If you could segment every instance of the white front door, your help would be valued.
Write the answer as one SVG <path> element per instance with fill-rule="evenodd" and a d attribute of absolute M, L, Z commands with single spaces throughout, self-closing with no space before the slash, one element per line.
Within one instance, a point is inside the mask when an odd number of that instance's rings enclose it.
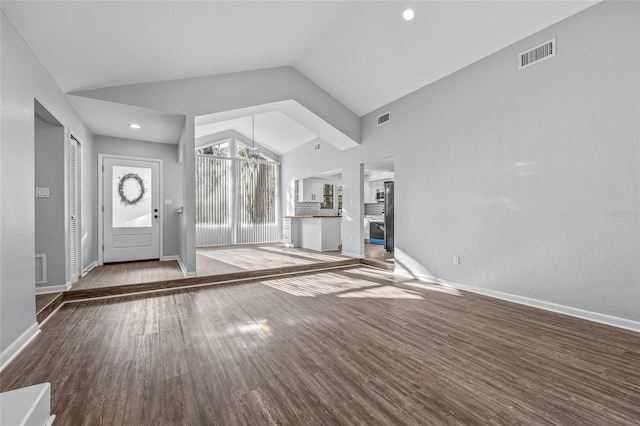
<path fill-rule="evenodd" d="M 103 262 L 119 262 L 160 258 L 160 228 L 161 224 L 160 211 L 160 162 L 117 158 L 103 157 L 103 204 L 104 210 L 103 219 L 104 245 Z"/>

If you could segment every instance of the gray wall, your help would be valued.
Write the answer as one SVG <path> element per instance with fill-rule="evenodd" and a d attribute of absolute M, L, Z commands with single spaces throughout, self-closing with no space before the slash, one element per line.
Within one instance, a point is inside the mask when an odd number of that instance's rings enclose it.
<path fill-rule="evenodd" d="M 65 285 L 67 281 L 65 274 L 65 196 L 64 155 L 65 149 L 64 128 L 60 125 L 50 124 L 36 114 L 35 119 L 35 187 L 49 187 L 49 198 L 35 198 L 35 254 L 47 254 L 47 285 Z"/>
<path fill-rule="evenodd" d="M 96 153 L 93 160 L 92 168 L 97 171 L 101 169 L 98 166 L 98 154 L 106 154 L 163 159 L 163 198 L 160 202 L 163 208 L 163 256 L 176 256 L 180 254 L 180 244 L 179 219 L 175 208 L 182 205 L 183 193 L 183 165 L 178 163 L 178 145 L 157 143 L 101 136 L 95 136 L 94 148 Z M 172 205 L 168 206 L 163 204 L 165 199 L 172 199 Z M 95 191 L 94 203 L 100 205 L 97 198 L 97 191 Z M 97 236 L 97 226 L 94 231 Z"/>
<path fill-rule="evenodd" d="M 632 2 L 603 2 L 363 117 L 361 146 L 342 153 L 326 147 L 325 154 L 315 153 L 309 144 L 282 157 L 283 190 L 287 192 L 291 179 L 343 167 L 346 200 L 355 195 L 356 203 L 361 178 L 355 170 L 360 163 L 391 156 L 395 157 L 396 266 L 422 276 L 429 276 L 495 291 L 635 321 L 640 321 L 640 221 L 638 216 L 640 185 L 640 99 L 640 5 Z M 522 71 L 516 70 L 517 53 L 557 36 L 557 56 Z M 352 208 L 353 221 L 343 229 L 343 241 L 362 237 L 358 207 Z M 391 110 L 391 122 L 377 128 L 376 115 Z M 453 265 L 452 256 L 461 256 L 461 265 Z M 285 211 L 292 206 L 284 199 Z"/>
<path fill-rule="evenodd" d="M 0 180 L 2 199 L 0 206 L 0 258 L 2 263 L 0 267 L 0 351 L 4 351 L 26 331 L 35 324 L 35 202 L 34 193 L 35 181 L 34 98 L 64 125 L 65 142 L 72 130 L 88 148 L 93 143 L 91 134 L 72 108 L 63 94 L 4 14 L 0 13 L 0 64 L 1 110 Z M 90 240 L 84 242 L 91 247 L 95 244 L 91 239 L 92 217 L 87 213 L 90 209 L 91 189 L 83 187 L 83 216 L 82 233 Z M 83 162 L 87 162 L 86 154 L 83 150 Z"/>

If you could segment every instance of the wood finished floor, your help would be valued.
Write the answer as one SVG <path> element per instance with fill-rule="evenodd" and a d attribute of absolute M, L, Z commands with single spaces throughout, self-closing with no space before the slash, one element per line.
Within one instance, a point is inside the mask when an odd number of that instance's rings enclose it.
<path fill-rule="evenodd" d="M 95 268 L 75 283 L 70 291 L 74 291 L 105 287 L 169 280 L 180 279 L 185 278 L 176 260 L 166 261 L 149 260 L 147 261 L 126 262 L 107 264 Z"/>
<path fill-rule="evenodd" d="M 394 258 L 394 253 L 387 253 L 383 245 L 366 243 L 365 241 L 364 248 L 364 252 L 365 258 L 369 259 L 378 260 L 384 261 L 384 262 L 393 264 Z"/>
<path fill-rule="evenodd" d="M 348 259 L 337 252 L 319 252 L 298 248 L 287 248 L 281 243 L 227 246 L 198 248 L 196 252 L 196 266 L 198 276 L 209 276 L 237 272 L 250 271 L 327 262 Z M 164 261 L 151 260 L 143 261 L 106 264 L 95 268 L 80 280 L 72 287 L 71 291 L 75 291 L 133 284 L 175 280 L 185 278 L 177 261 Z"/>
<path fill-rule="evenodd" d="M 386 272 L 363 267 L 348 270 L 310 274 L 303 279 L 283 278 L 256 283 L 174 291 L 162 294 L 98 300 L 64 305 L 42 328 L 42 332 L 0 375 L 1 392 L 46 381 L 52 382 L 52 409 L 58 425 L 181 424 L 293 424 L 367 424 L 507 424 L 628 425 L 640 423 L 640 334 L 401 277 Z"/>
<path fill-rule="evenodd" d="M 57 292 L 59 293 L 52 293 L 46 294 L 36 295 L 36 313 L 39 313 L 41 311 L 55 299 L 62 293 Z"/>
<path fill-rule="evenodd" d="M 281 243 L 270 243 L 266 244 L 257 244 L 211 247 L 204 247 L 196 249 L 196 264 L 198 276 L 216 275 L 222 273 L 285 267 L 342 260 L 346 258 L 341 256 L 339 251 L 327 252 L 320 252 L 299 248 L 287 248 Z"/>

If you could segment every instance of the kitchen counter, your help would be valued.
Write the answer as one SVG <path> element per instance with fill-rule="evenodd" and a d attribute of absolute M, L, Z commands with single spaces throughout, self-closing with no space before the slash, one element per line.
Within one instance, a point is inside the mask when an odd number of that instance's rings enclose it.
<path fill-rule="evenodd" d="M 341 219 L 341 216 L 285 216 L 283 222 L 283 239 L 287 247 L 300 247 L 320 251 L 329 251 L 338 250 L 340 242 L 341 225 L 341 221 L 336 219 Z"/>

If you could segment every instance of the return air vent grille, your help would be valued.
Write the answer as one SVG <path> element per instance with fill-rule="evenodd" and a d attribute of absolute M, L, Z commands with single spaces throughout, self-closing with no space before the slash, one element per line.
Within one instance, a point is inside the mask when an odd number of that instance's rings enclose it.
<path fill-rule="evenodd" d="M 377 125 L 379 126 L 388 122 L 389 120 L 390 122 L 390 112 L 387 112 L 377 117 Z"/>
<path fill-rule="evenodd" d="M 320 150 L 321 145 L 319 144 L 321 143 L 317 143 L 314 145 L 314 149 L 315 151 Z"/>
<path fill-rule="evenodd" d="M 47 254 L 35 254 L 35 283 L 40 284 L 47 283 Z"/>
<path fill-rule="evenodd" d="M 556 38 L 554 38 L 533 48 L 524 52 L 520 53 L 518 59 L 518 70 L 522 69 L 546 59 L 550 58 L 556 55 Z"/>

